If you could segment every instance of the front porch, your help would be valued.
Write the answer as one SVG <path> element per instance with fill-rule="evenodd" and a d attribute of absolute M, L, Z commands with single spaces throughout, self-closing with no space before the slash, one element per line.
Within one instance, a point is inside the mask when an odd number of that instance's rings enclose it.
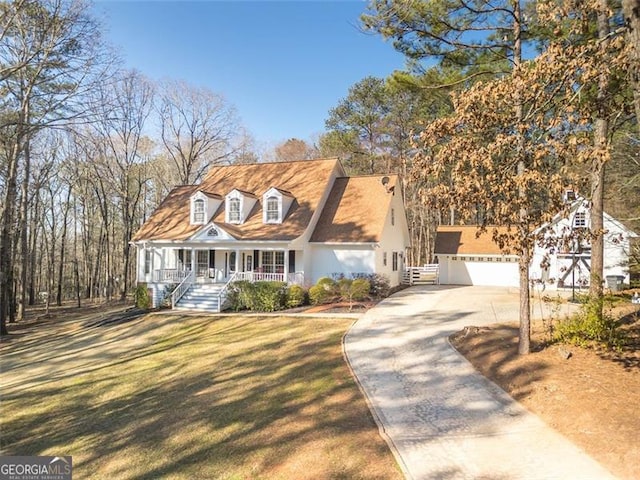
<path fill-rule="evenodd" d="M 215 309 L 219 312 L 223 305 L 229 284 L 234 281 L 275 281 L 301 285 L 305 284 L 304 266 L 302 261 L 303 251 L 271 248 L 254 249 L 204 248 L 195 246 L 190 248 L 178 248 L 166 245 L 146 245 L 141 249 L 139 257 L 138 282 L 144 282 L 152 293 L 154 307 L 169 303 L 174 308 L 185 294 L 217 298 Z"/>
<path fill-rule="evenodd" d="M 227 283 L 235 274 L 238 279 L 253 281 L 266 280 L 281 281 L 289 283 L 304 283 L 304 266 L 302 260 L 303 252 L 276 247 L 246 248 L 205 248 L 194 246 L 189 248 L 164 245 L 144 245 L 139 254 L 138 282 L 161 284 L 173 284 L 180 283 L 193 272 L 193 283 Z"/>

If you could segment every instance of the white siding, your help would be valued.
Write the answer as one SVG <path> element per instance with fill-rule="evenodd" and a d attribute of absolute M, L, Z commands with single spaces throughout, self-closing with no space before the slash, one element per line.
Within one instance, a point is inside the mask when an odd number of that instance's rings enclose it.
<path fill-rule="evenodd" d="M 333 274 L 342 273 L 346 275 L 356 273 L 365 273 L 367 274 L 375 272 L 375 251 L 370 247 L 350 247 L 346 248 L 335 246 L 325 246 L 319 245 L 313 247 L 311 258 L 311 267 L 312 271 L 310 281 L 315 284 L 322 277 L 326 276 L 331 277 Z M 309 280 L 308 274 L 306 279 Z"/>
<path fill-rule="evenodd" d="M 401 283 L 403 273 L 405 266 L 405 256 L 406 250 L 410 245 L 409 233 L 406 221 L 406 216 L 400 191 L 398 184 L 391 202 L 391 206 L 387 214 L 380 242 L 375 252 L 375 269 L 376 273 L 386 276 L 389 281 L 391 286 L 395 286 Z M 397 270 L 393 271 L 393 258 L 395 252 L 398 256 Z M 386 252 L 387 264 L 384 266 L 384 255 Z"/>

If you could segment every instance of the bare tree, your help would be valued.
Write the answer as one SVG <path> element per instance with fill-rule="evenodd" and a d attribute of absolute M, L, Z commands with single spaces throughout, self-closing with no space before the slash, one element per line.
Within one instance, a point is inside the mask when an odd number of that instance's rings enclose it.
<path fill-rule="evenodd" d="M 145 145 L 145 125 L 151 113 L 154 93 L 154 87 L 148 80 L 136 71 L 125 72 L 114 85 L 109 85 L 99 91 L 96 109 L 99 115 L 94 124 L 99 136 L 99 142 L 102 147 L 103 161 L 96 163 L 95 167 L 103 178 L 110 180 L 111 187 L 117 195 L 121 219 L 121 250 L 123 261 L 120 283 L 120 297 L 124 299 L 130 287 L 131 251 L 129 242 L 137 225 L 136 218 L 139 213 L 139 206 L 142 200 L 146 182 L 143 152 Z"/>
<path fill-rule="evenodd" d="M 234 152 L 233 141 L 239 123 L 234 109 L 219 95 L 205 88 L 196 87 L 181 81 L 167 81 L 161 84 L 159 93 L 158 112 L 160 116 L 162 142 L 169 157 L 176 169 L 176 182 L 182 184 L 191 184 L 199 181 L 210 164 L 218 163 L 230 158 Z"/>
<path fill-rule="evenodd" d="M 89 14 L 87 5 L 81 1 L 48 0 L 2 3 L 2 41 L 0 45 L 0 74 L 3 78 L 0 117 L 0 135 L 5 145 L 5 175 L 3 198 L 0 208 L 0 334 L 6 334 L 6 319 L 13 316 L 15 310 L 14 287 L 14 242 L 16 226 L 19 174 L 30 176 L 29 155 L 25 155 L 25 147 L 36 132 L 43 128 L 59 126 L 74 120 L 85 114 L 85 104 L 76 101 L 98 77 L 97 67 L 104 64 L 105 54 L 97 25 Z M 22 214 L 22 221 L 26 221 L 26 216 Z"/>
<path fill-rule="evenodd" d="M 291 138 L 281 143 L 275 147 L 275 153 L 276 161 L 282 162 L 302 160 L 310 159 L 316 157 L 318 153 L 313 147 L 303 140 L 295 138 Z"/>

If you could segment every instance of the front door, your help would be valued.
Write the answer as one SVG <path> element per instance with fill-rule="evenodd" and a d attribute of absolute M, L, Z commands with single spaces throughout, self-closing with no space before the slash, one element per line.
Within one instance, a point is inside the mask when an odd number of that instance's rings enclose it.
<path fill-rule="evenodd" d="M 203 281 L 208 278 L 209 266 L 209 250 L 196 250 L 196 276 L 199 281 Z"/>

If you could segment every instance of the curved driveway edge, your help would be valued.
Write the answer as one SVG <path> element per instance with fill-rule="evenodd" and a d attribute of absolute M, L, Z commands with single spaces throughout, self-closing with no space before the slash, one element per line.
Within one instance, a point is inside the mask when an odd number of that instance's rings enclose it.
<path fill-rule="evenodd" d="M 407 478 L 414 479 L 484 479 L 488 480 L 525 479 L 614 479 L 612 475 L 585 453 L 515 401 L 497 386 L 480 375 L 448 342 L 448 336 L 468 325 L 479 326 L 518 319 L 518 294 L 516 289 L 484 287 L 421 286 L 407 289 L 381 302 L 357 320 L 344 337 L 344 349 L 349 363 L 368 400 L 371 409 Z"/>

